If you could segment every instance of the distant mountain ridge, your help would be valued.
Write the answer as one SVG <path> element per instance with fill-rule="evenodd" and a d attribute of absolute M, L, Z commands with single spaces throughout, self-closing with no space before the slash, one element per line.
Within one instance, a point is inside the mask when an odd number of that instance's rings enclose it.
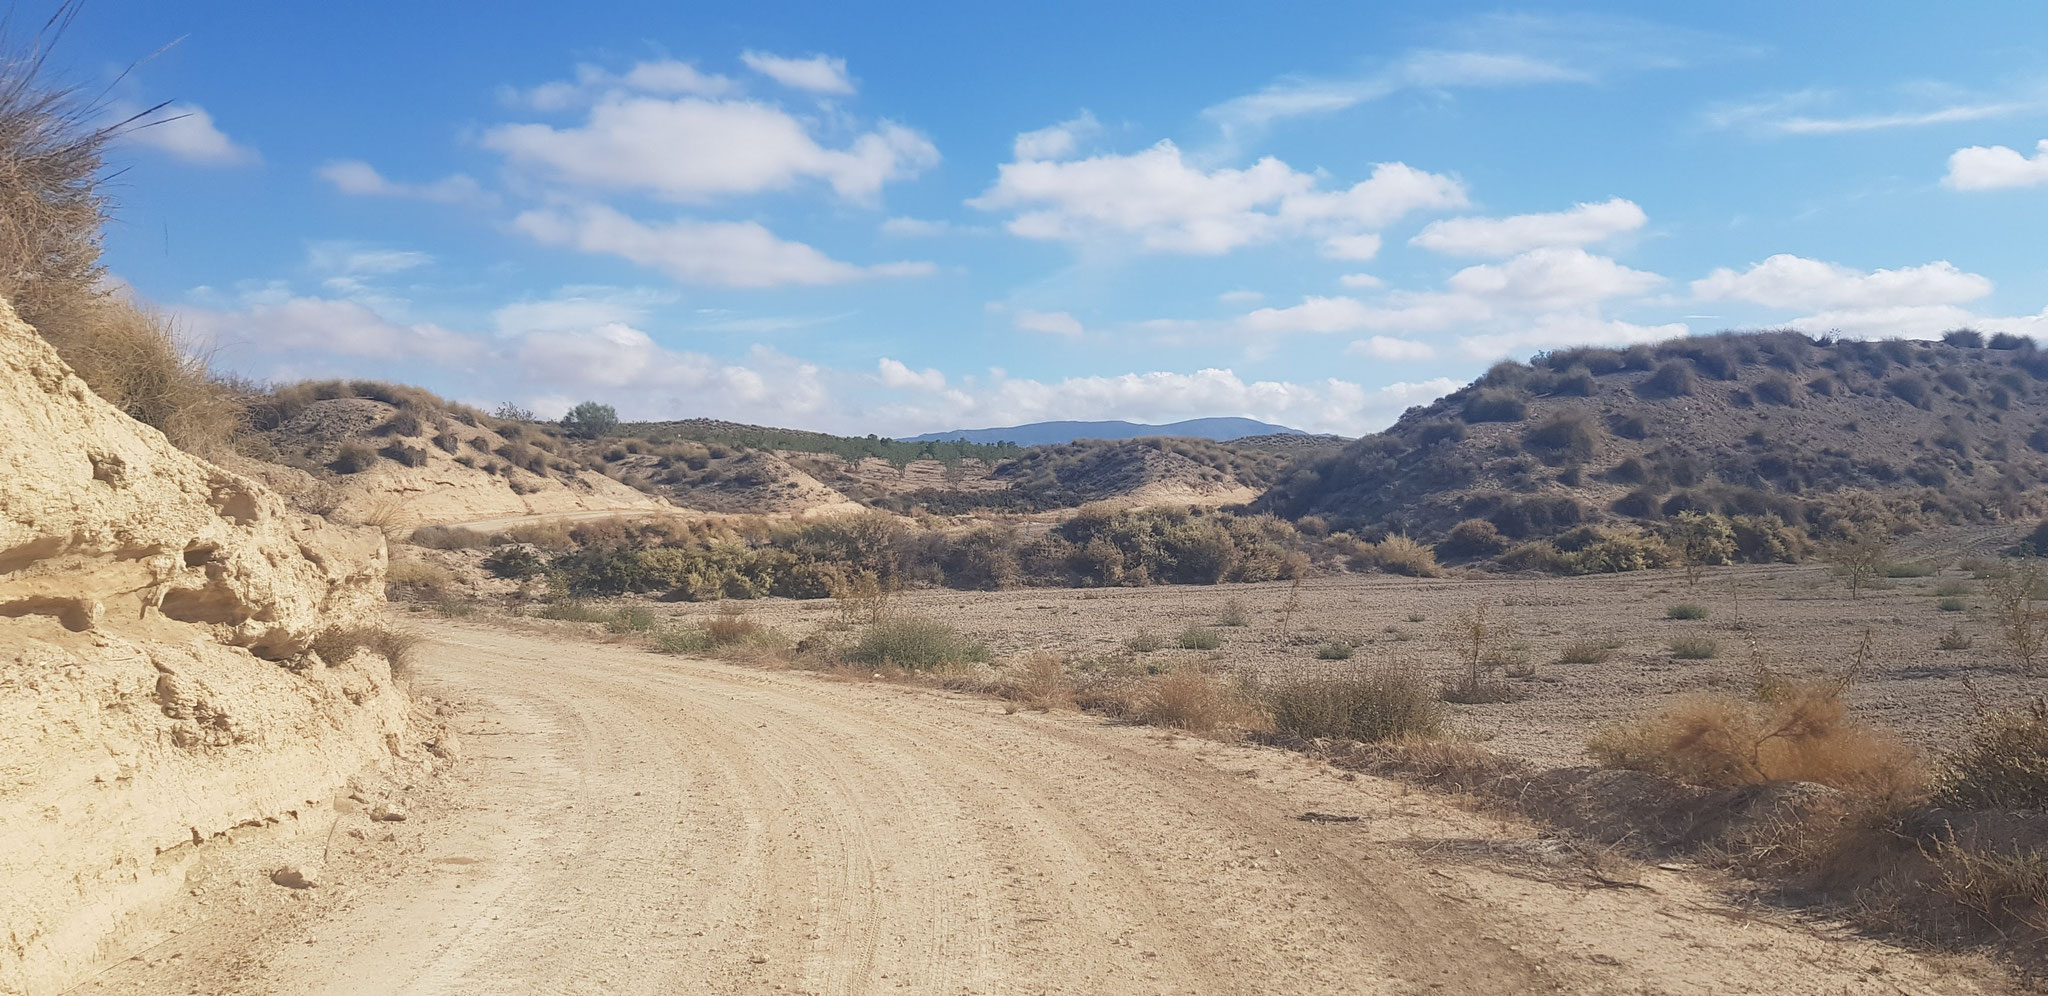
<path fill-rule="evenodd" d="M 1187 437 L 1226 441 L 1252 436 L 1271 435 L 1310 435 L 1304 431 L 1241 417 L 1213 417 L 1187 420 L 1161 425 L 1149 425 L 1119 420 L 1103 421 L 1046 421 L 1014 426 L 977 429 L 964 429 L 907 437 L 903 442 L 963 441 L 977 443 L 1011 442 L 1022 446 L 1055 445 L 1082 439 L 1122 440 L 1151 436 Z"/>

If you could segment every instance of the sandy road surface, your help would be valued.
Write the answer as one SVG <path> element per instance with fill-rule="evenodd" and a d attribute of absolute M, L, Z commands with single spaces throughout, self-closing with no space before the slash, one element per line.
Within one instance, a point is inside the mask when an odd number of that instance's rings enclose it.
<path fill-rule="evenodd" d="M 1638 888 L 1601 887 L 1527 827 L 1474 815 L 1388 782 L 1346 777 L 1293 755 L 1112 726 L 1076 714 L 1006 714 L 986 700 L 660 657 L 637 650 L 466 626 L 443 633 L 422 669 L 422 688 L 468 703 L 459 718 L 469 759 L 443 802 L 420 806 L 382 857 L 374 840 L 337 855 L 333 882 L 260 933 L 224 917 L 181 938 L 189 957 L 160 950 L 109 973 L 83 991 L 366 994 L 809 993 L 1945 993 L 1998 991 L 1975 966 L 1940 963 L 1822 927 L 1733 911 L 1690 875 L 1649 869 Z M 1354 822 L 1304 822 L 1305 811 L 1361 817 Z"/>

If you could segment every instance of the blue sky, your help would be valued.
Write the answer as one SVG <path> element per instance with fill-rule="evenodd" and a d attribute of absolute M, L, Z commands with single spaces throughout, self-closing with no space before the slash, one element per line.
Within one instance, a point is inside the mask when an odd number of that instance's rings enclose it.
<path fill-rule="evenodd" d="M 1563 346 L 1787 324 L 1856 336 L 1932 336 L 1957 325 L 2048 334 L 2048 8 L 2036 3 L 1659 5 L 1494 6 L 1345 4 L 687 5 L 670 3 L 277 5 L 89 4 L 59 52 L 75 77 L 109 81 L 112 109 L 172 101 L 181 118 L 132 134 L 117 150 L 109 267 L 226 368 L 257 378 L 368 376 L 412 381 L 487 407 L 509 399 L 547 414 L 594 397 L 633 417 L 715 417 L 844 432 L 894 434 L 1038 420 L 1243 415 L 1345 435 L 1373 431 L 1501 359 Z"/>

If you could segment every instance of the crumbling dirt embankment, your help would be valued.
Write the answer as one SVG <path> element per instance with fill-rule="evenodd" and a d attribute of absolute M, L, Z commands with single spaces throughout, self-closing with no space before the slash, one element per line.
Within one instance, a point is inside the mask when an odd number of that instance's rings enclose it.
<path fill-rule="evenodd" d="M 164 935 L 156 914 L 204 870 L 225 869 L 234 834 L 313 821 L 316 808 L 352 775 L 410 750 L 410 706 L 384 659 L 366 652 L 327 662 L 309 649 L 323 628 L 369 623 L 380 600 L 386 556 L 381 536 L 292 513 L 268 489 L 182 452 L 93 394 L 38 335 L 0 302 L 0 898 L 0 992 L 55 992 L 134 946 Z"/>

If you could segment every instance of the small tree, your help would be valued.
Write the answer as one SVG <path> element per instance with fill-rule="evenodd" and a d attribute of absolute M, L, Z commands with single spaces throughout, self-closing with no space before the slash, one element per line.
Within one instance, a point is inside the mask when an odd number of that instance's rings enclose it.
<path fill-rule="evenodd" d="M 1866 536 L 1853 539 L 1837 546 L 1832 554 L 1833 571 L 1848 587 L 1853 598 L 1859 598 L 1861 590 L 1873 586 L 1884 574 L 1888 565 L 1888 550 L 1883 541 Z"/>
<path fill-rule="evenodd" d="M 563 428 L 572 435 L 582 438 L 593 439 L 607 435 L 617 427 L 619 420 L 616 410 L 611 406 L 592 401 L 586 401 L 575 406 L 559 421 Z"/>
<path fill-rule="evenodd" d="M 1719 516 L 1688 510 L 1680 513 L 1668 531 L 1667 540 L 1678 556 L 1689 587 L 1696 585 L 1707 566 L 1728 564 L 1735 554 L 1734 534 L 1727 521 Z"/>

